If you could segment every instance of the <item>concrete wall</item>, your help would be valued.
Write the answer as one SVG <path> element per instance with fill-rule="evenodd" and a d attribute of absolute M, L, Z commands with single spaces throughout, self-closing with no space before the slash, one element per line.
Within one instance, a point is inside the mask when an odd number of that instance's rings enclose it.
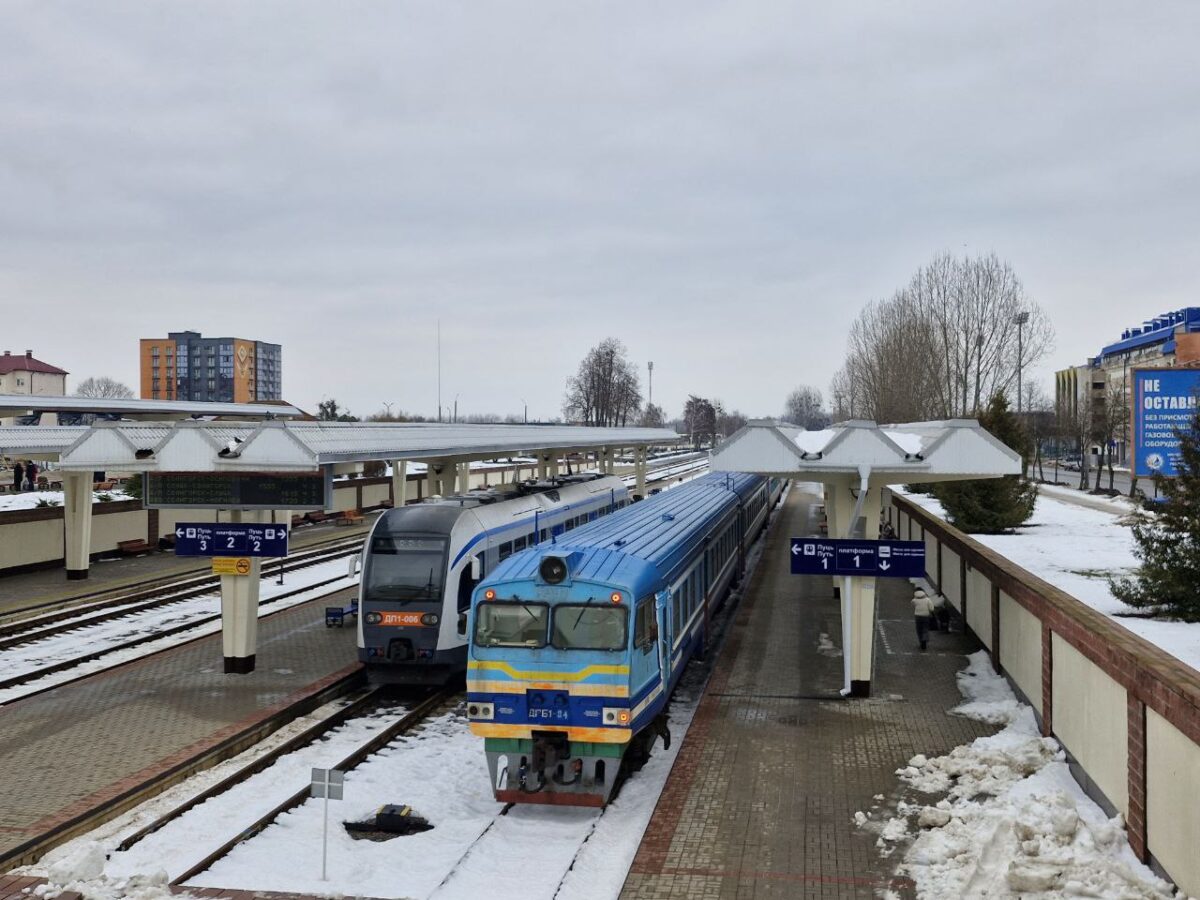
<path fill-rule="evenodd" d="M 1104 806 L 1124 814 L 1131 848 L 1141 860 L 1155 864 L 1185 892 L 1200 896 L 1200 802 L 1200 673 L 1057 588 L 1035 576 L 903 498 L 885 494 L 886 512 L 901 538 L 921 539 L 926 542 L 928 579 L 938 582 L 938 550 L 941 554 L 940 590 L 960 608 L 960 565 L 966 564 L 966 626 L 989 651 L 994 666 L 1008 677 L 1039 714 L 1043 733 L 1056 737 L 1072 757 L 1072 772 L 1083 788 Z"/>
<path fill-rule="evenodd" d="M 1042 633 L 1040 621 L 1003 591 L 999 592 L 1000 649 L 1000 663 L 1003 670 L 1014 682 L 1037 712 L 1042 715 Z"/>
<path fill-rule="evenodd" d="M 1146 747 L 1145 764 L 1147 780 L 1146 808 L 1148 840 L 1155 856 L 1168 873 L 1173 875 L 1180 886 L 1193 895 L 1200 894 L 1200 819 L 1197 813 L 1197 792 L 1200 788 L 1200 746 L 1155 711 L 1146 710 Z"/>
<path fill-rule="evenodd" d="M 967 606 L 966 623 L 987 649 L 992 650 L 992 622 L 991 583 L 985 574 L 968 565 L 967 586 Z"/>
<path fill-rule="evenodd" d="M 1103 794 L 1124 815 L 1128 815 L 1128 731 L 1126 691 L 1060 636 L 1053 634 L 1053 663 L 1054 731 L 1057 738 L 1078 762 Z"/>

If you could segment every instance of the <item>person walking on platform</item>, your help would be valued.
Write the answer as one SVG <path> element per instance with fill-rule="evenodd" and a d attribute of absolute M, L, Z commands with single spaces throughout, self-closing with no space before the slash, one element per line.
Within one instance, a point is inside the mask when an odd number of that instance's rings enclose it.
<path fill-rule="evenodd" d="M 923 651 L 927 649 L 927 645 L 931 622 L 934 614 L 935 606 L 933 599 L 927 596 L 923 590 L 917 588 L 912 599 L 914 614 L 915 626 L 920 648 Z"/>
<path fill-rule="evenodd" d="M 23 489 L 24 467 L 20 461 L 16 460 L 13 467 L 14 493 L 18 493 Z"/>
<path fill-rule="evenodd" d="M 33 491 L 37 490 L 37 484 L 38 466 L 32 461 L 27 461 L 26 468 L 26 481 L 28 485 L 28 490 Z"/>

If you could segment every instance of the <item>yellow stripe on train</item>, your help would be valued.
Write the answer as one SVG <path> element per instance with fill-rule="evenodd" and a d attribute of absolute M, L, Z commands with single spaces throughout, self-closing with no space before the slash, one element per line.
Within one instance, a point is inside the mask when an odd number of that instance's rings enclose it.
<path fill-rule="evenodd" d="M 468 670 L 501 671 L 514 678 L 526 681 L 543 681 L 578 682 L 595 675 L 628 675 L 630 670 L 628 665 L 593 665 L 575 672 L 550 672 L 516 670 L 509 663 L 502 661 L 468 661 Z"/>
<path fill-rule="evenodd" d="M 631 734 L 630 729 L 611 728 L 557 727 L 536 725 L 538 732 L 551 731 L 565 733 L 570 741 L 578 741 L 596 743 L 624 744 L 630 742 Z M 472 721 L 469 725 L 471 732 L 478 737 L 498 738 L 532 739 L 533 726 L 526 724 L 507 724 Z"/>
<path fill-rule="evenodd" d="M 590 684 L 569 684 L 565 682 L 536 682 L 483 680 L 467 679 L 467 692 L 472 693 L 505 694 L 523 694 L 528 690 L 558 690 L 567 691 L 572 696 L 580 696 L 628 698 L 629 690 L 628 685 Z"/>

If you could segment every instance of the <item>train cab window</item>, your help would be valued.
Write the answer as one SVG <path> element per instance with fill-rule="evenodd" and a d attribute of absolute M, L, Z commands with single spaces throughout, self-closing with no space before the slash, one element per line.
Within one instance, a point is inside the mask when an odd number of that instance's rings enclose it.
<path fill-rule="evenodd" d="M 558 649 L 619 650 L 625 649 L 627 632 L 627 610 L 624 606 L 587 604 L 565 604 L 555 607 L 551 632 L 551 644 Z"/>
<path fill-rule="evenodd" d="M 526 538 L 522 536 L 513 540 L 513 552 L 519 552 L 525 549 L 526 545 Z"/>
<path fill-rule="evenodd" d="M 512 555 L 513 551 L 513 546 L 512 542 L 506 542 L 499 545 L 498 550 L 498 558 L 502 561 Z"/>
<path fill-rule="evenodd" d="M 380 530 L 373 536 L 363 577 L 366 582 L 365 596 L 369 599 L 403 601 L 440 599 L 445 575 L 447 541 L 441 537 L 424 537 L 391 533 Z"/>
<path fill-rule="evenodd" d="M 658 639 L 658 632 L 654 597 L 644 599 L 637 608 L 635 626 L 635 646 L 648 654 Z"/>
<path fill-rule="evenodd" d="M 477 605 L 474 641 L 478 647 L 523 647 L 533 649 L 544 647 L 546 643 L 549 609 L 546 604 L 513 602 L 485 602 Z"/>

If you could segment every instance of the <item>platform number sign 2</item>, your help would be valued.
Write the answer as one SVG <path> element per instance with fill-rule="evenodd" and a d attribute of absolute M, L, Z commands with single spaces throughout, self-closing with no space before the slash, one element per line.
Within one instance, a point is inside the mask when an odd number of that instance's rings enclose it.
<path fill-rule="evenodd" d="M 178 523 L 175 533 L 175 551 L 178 556 L 241 557 L 286 557 L 288 553 L 288 526 L 283 524 L 191 523 Z"/>

